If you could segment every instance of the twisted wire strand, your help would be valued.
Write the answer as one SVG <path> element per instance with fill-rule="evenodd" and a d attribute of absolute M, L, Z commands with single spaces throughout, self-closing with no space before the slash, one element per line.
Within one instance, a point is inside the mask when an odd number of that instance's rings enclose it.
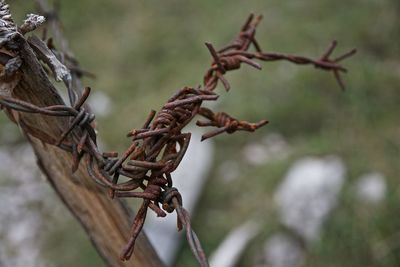
<path fill-rule="evenodd" d="M 95 117 L 84 104 L 90 93 L 90 88 L 85 88 L 82 93 L 78 92 L 73 82 L 65 82 L 70 98 L 71 106 L 59 105 L 40 107 L 27 102 L 10 97 L 0 97 L 0 105 L 19 112 L 36 113 L 48 116 L 70 117 L 69 124 L 57 141 L 52 144 L 71 153 L 73 157 L 72 171 L 76 171 L 81 160 L 85 160 L 88 174 L 99 185 L 108 188 L 110 197 L 124 198 L 129 197 L 142 199 L 142 203 L 132 223 L 129 240 L 123 249 L 120 256 L 121 260 L 127 260 L 132 256 L 136 239 L 142 229 L 149 208 L 160 217 L 164 217 L 168 213 L 176 211 L 178 231 L 185 227 L 187 240 L 195 257 L 202 267 L 208 266 L 208 262 L 199 240 L 192 228 L 188 212 L 183 208 L 181 195 L 173 185 L 171 174 L 179 165 L 186 152 L 192 135 L 181 131 L 197 115 L 204 117 L 207 121 L 197 121 L 197 125 L 201 127 L 209 126 L 217 128 L 201 136 L 204 140 L 226 132 L 247 131 L 252 132 L 268 123 L 267 119 L 255 123 L 239 120 L 223 112 L 215 112 L 210 109 L 202 107 L 203 101 L 215 101 L 219 97 L 214 91 L 220 81 L 226 90 L 230 90 L 230 85 L 223 75 L 229 71 L 240 69 L 242 62 L 260 70 L 260 65 L 253 60 L 268 61 L 285 60 L 299 65 L 310 64 L 321 69 L 333 72 L 341 87 L 345 88 L 339 74 L 347 71 L 338 63 L 354 54 L 355 49 L 334 59 L 329 59 L 336 45 L 335 41 L 323 56 L 317 60 L 299 56 L 267 52 L 263 52 L 255 37 L 256 28 L 263 17 L 250 15 L 237 36 L 231 43 L 217 51 L 210 43 L 205 43 L 214 60 L 204 76 L 203 85 L 196 88 L 185 87 L 177 91 L 158 112 L 152 110 L 141 128 L 131 130 L 127 135 L 133 142 L 120 156 L 117 152 L 100 152 L 97 146 L 94 125 Z M 59 53 L 47 42 L 48 47 L 62 59 L 63 53 Z M 122 183 L 118 180 L 124 175 L 129 180 Z M 0 5 L 0 16 L 5 8 Z M 255 52 L 249 52 L 250 47 L 254 47 Z M 48 140 L 41 140 L 48 143 Z"/>

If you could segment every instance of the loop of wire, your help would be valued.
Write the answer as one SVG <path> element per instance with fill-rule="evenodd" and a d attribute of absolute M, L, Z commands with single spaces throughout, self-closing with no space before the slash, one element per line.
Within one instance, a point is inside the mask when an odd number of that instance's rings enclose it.
<path fill-rule="evenodd" d="M 176 210 L 178 231 L 185 227 L 187 240 L 196 258 L 201 266 L 208 266 L 207 258 L 198 238 L 192 229 L 189 215 L 182 205 L 182 198 L 178 190 L 174 188 L 171 174 L 179 165 L 186 152 L 190 142 L 191 134 L 182 132 L 184 127 L 197 115 L 204 117 L 207 121 L 197 121 L 197 125 L 202 127 L 209 126 L 217 128 L 203 135 L 202 140 L 224 133 L 232 133 L 239 130 L 252 132 L 268 123 L 267 119 L 254 123 L 239 120 L 223 112 L 215 112 L 202 106 L 204 101 L 215 101 L 219 97 L 214 91 L 220 80 L 227 91 L 231 86 L 224 76 L 226 72 L 240 68 L 243 63 L 258 69 L 262 68 L 253 60 L 268 61 L 285 60 L 297 64 L 311 64 L 318 68 L 333 72 L 340 86 L 345 88 L 339 74 L 347 71 L 338 63 L 356 52 L 353 50 L 335 59 L 329 59 L 337 43 L 335 41 L 323 56 L 317 60 L 291 55 L 263 52 L 255 38 L 255 31 L 262 17 L 250 15 L 236 38 L 228 45 L 217 51 L 210 43 L 205 43 L 213 58 L 213 62 L 204 77 L 203 85 L 197 88 L 185 87 L 177 91 L 158 112 L 152 110 L 141 128 L 131 130 L 127 135 L 133 142 L 120 156 L 117 152 L 100 152 L 97 146 L 94 124 L 95 116 L 84 105 L 90 93 L 90 87 L 85 88 L 82 94 L 75 92 L 71 82 L 65 82 L 72 106 L 60 105 L 41 107 L 10 97 L 0 97 L 0 104 L 3 108 L 16 111 L 60 117 L 69 117 L 69 124 L 57 140 L 51 143 L 71 153 L 73 158 L 72 171 L 79 169 L 80 161 L 85 160 L 88 174 L 98 184 L 108 188 L 110 197 L 142 199 L 142 203 L 131 226 L 130 237 L 120 256 L 121 260 L 127 260 L 132 256 L 136 239 L 143 228 L 148 208 L 152 210 L 160 217 L 166 216 L 166 212 L 170 213 Z M 63 53 L 57 53 L 53 44 L 48 40 L 47 45 L 59 56 Z M 121 175 L 129 179 L 120 183 Z M 251 46 L 255 47 L 255 52 L 248 51 Z M 50 143 L 49 139 L 42 142 Z"/>

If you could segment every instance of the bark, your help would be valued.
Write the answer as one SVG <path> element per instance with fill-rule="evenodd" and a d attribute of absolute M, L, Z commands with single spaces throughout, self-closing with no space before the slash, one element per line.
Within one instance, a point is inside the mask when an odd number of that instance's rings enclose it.
<path fill-rule="evenodd" d="M 38 139 L 53 141 L 58 139 L 63 130 L 67 128 L 67 118 L 53 117 L 35 114 L 21 113 L 10 111 L 10 117 L 14 119 L 27 137 L 35 152 L 39 166 L 58 195 L 84 228 L 93 244 L 108 265 L 113 267 L 122 266 L 154 267 L 163 265 L 144 233 L 142 232 L 136 243 L 134 255 L 130 261 L 124 262 L 120 261 L 119 256 L 121 250 L 128 240 L 132 213 L 120 199 L 111 199 L 108 195 L 106 190 L 92 180 L 86 172 L 85 161 L 81 162 L 78 170 L 73 175 L 71 170 L 73 156 L 55 146 L 44 143 Z M 22 35 L 17 35 L 12 42 L 17 45 L 16 54 L 22 59 L 22 65 L 13 78 L 19 80 L 16 86 L 10 90 L 12 96 L 39 106 L 64 105 L 63 101 L 50 81 L 30 46 Z"/>

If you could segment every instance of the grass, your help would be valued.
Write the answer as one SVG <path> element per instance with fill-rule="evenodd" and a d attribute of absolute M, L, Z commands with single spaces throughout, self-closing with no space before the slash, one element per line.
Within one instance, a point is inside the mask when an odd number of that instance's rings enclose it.
<path fill-rule="evenodd" d="M 239 266 L 254 266 L 262 251 L 263 244 L 270 233 L 279 228 L 272 200 L 272 193 L 292 162 L 302 156 L 336 154 L 344 160 L 348 169 L 348 177 L 337 208 L 326 223 L 321 241 L 309 248 L 305 266 L 398 266 L 400 262 L 398 242 L 394 239 L 400 228 L 400 220 L 396 218 L 400 199 L 398 184 L 400 149 L 399 102 L 400 66 L 399 59 L 400 21 L 399 16 L 400 6 L 396 0 L 340 1 L 238 1 L 126 1 L 84 0 L 80 1 L 62 1 L 62 16 L 71 45 L 84 67 L 97 74 L 97 80 L 85 80 L 85 84 L 108 94 L 112 99 L 114 109 L 111 115 L 99 121 L 99 134 L 106 144 L 117 149 L 124 149 L 130 141 L 123 137 L 127 131 L 141 124 L 150 109 L 159 108 L 174 91 L 183 86 L 200 84 L 210 59 L 203 43 L 209 41 L 219 46 L 231 40 L 248 14 L 254 12 L 263 14 L 265 18 L 258 31 L 259 43 L 268 50 L 301 54 L 318 57 L 333 39 L 339 40 L 338 53 L 357 46 L 359 53 L 345 64 L 351 72 L 345 78 L 348 90 L 342 93 L 331 75 L 306 67 L 299 67 L 284 63 L 264 64 L 261 73 L 246 67 L 228 77 L 232 83 L 232 90 L 227 94 L 222 91 L 218 109 L 228 111 L 234 116 L 249 120 L 268 118 L 272 123 L 254 134 L 242 134 L 216 137 L 217 150 L 216 161 L 193 221 L 207 252 L 213 251 L 232 228 L 241 224 L 244 217 L 258 218 L 263 224 L 262 232 L 246 251 Z M 240 153 L 246 143 L 260 139 L 269 132 L 280 132 L 291 145 L 293 152 L 287 160 L 256 167 L 240 164 L 240 177 L 233 183 L 224 183 L 217 175 L 217 166 L 226 160 L 240 160 Z M 89 247 L 76 223 L 54 235 L 65 244 L 63 251 L 48 257 L 58 266 L 89 266 L 99 259 Z M 370 171 L 378 171 L 386 174 L 389 191 L 383 205 L 372 209 L 356 202 L 351 189 L 353 182 L 359 175 Z M 184 245 L 175 266 L 197 266 L 188 248 Z M 19 17 L 31 7 L 25 1 L 15 0 L 12 5 Z M 70 247 L 72 251 L 68 259 L 58 256 Z M 80 252 L 81 242 L 85 248 Z"/>

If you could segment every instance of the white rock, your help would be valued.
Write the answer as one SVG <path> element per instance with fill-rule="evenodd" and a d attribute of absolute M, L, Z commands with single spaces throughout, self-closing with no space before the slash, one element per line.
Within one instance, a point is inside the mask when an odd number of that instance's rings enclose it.
<path fill-rule="evenodd" d="M 97 116 L 103 117 L 109 115 L 112 109 L 112 103 L 109 97 L 104 93 L 100 91 L 94 91 L 90 96 L 88 100 L 89 105 L 93 112 Z"/>
<path fill-rule="evenodd" d="M 264 137 L 261 142 L 255 142 L 247 144 L 243 149 L 243 156 L 246 162 L 253 165 L 261 165 L 266 163 L 270 161 L 281 160 L 285 159 L 290 154 L 290 150 L 289 146 L 282 136 L 276 133 L 271 133 Z"/>
<path fill-rule="evenodd" d="M 240 172 L 239 167 L 239 163 L 235 161 L 231 160 L 227 160 L 220 164 L 218 168 L 218 178 L 220 178 L 225 182 L 231 182 L 235 180 L 239 177 Z"/>
<path fill-rule="evenodd" d="M 265 163 L 266 162 L 269 155 L 267 150 L 265 146 L 263 144 L 257 143 L 254 142 L 246 145 L 243 150 L 243 154 L 244 158 L 249 164 L 256 165 L 260 165 Z"/>
<path fill-rule="evenodd" d="M 267 135 L 262 139 L 262 142 L 266 147 L 268 151 L 269 157 L 272 160 L 282 160 L 287 158 L 290 153 L 290 148 L 283 136 L 277 133 L 271 133 Z"/>
<path fill-rule="evenodd" d="M 42 221 L 43 216 L 41 212 L 45 213 L 50 211 L 42 208 L 47 206 L 43 203 L 49 200 L 48 194 L 49 190 L 48 186 L 44 183 L 40 183 L 40 173 L 36 164 L 34 155 L 29 145 L 25 144 L 14 148 L 0 147 L 0 180 L 1 184 L 0 189 L 0 200 L 2 207 L 0 210 L 0 235 L 3 239 L 0 243 L 0 265 L 17 267 L 28 266 L 45 266 L 44 261 L 41 257 L 41 244 L 43 240 L 41 233 L 44 232 Z M 42 207 L 41 211 L 31 207 L 36 205 Z"/>
<path fill-rule="evenodd" d="M 183 199 L 183 205 L 191 214 L 199 198 L 208 174 L 211 165 L 214 152 L 213 151 L 214 146 L 212 141 L 208 140 L 200 143 L 202 132 L 196 128 L 193 130 L 189 128 L 188 132 L 192 132 L 191 141 L 185 156 L 177 170 L 171 174 L 174 184 L 173 186 L 177 188 L 181 194 Z M 164 218 L 157 218 L 153 212 L 149 211 L 147 216 L 148 218 L 145 225 L 145 231 L 161 259 L 169 266 L 171 266 L 175 258 L 181 239 L 181 234 L 177 233 L 176 214 L 169 214 Z"/>
<path fill-rule="evenodd" d="M 299 266 L 303 263 L 304 259 L 304 253 L 303 249 L 296 240 L 294 240 L 291 236 L 281 233 L 276 233 L 268 239 L 265 245 L 264 250 L 265 254 L 264 254 L 266 266 L 271 267 L 295 267 Z"/>
<path fill-rule="evenodd" d="M 383 174 L 375 172 L 369 173 L 362 176 L 357 180 L 355 187 L 357 197 L 360 201 L 369 203 L 374 204 L 379 204 L 384 198 L 386 194 L 387 189 L 386 180 Z"/>
<path fill-rule="evenodd" d="M 210 267 L 234 267 L 239 259 L 242 253 L 245 249 L 250 241 L 258 234 L 259 230 L 259 225 L 253 221 L 249 221 L 231 231 L 210 257 Z"/>
<path fill-rule="evenodd" d="M 324 158 L 306 158 L 299 160 L 293 164 L 277 191 L 274 197 L 280 212 L 280 219 L 283 224 L 295 231 L 308 241 L 313 241 L 318 239 L 322 224 L 336 204 L 338 195 L 342 187 L 345 177 L 345 167 L 342 161 L 338 157 L 331 156 Z"/>

